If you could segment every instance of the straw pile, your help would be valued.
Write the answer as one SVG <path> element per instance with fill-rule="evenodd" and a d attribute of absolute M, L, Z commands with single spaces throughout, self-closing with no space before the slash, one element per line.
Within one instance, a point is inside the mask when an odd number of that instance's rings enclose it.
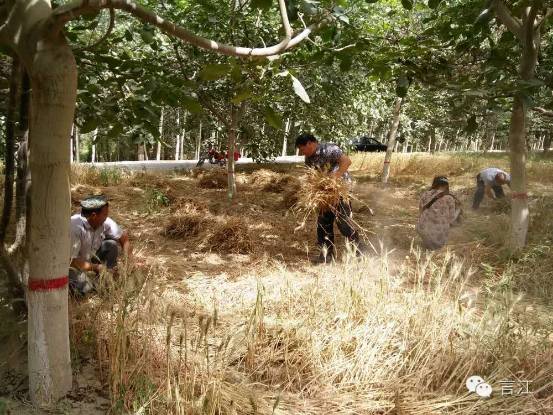
<path fill-rule="evenodd" d="M 206 214 L 191 204 L 186 204 L 179 209 L 171 218 L 169 223 L 165 229 L 165 235 L 171 238 L 179 239 L 178 238 L 197 236 L 201 231 L 206 220 Z"/>
<path fill-rule="evenodd" d="M 294 207 L 295 210 L 308 216 L 311 212 L 326 211 L 334 209 L 338 204 L 340 200 L 349 201 L 350 197 L 350 186 L 341 179 L 314 169 L 309 169 L 304 173 L 300 179 L 300 185 L 297 202 Z"/>
<path fill-rule="evenodd" d="M 262 191 L 277 193 L 280 193 L 287 190 L 292 186 L 298 186 L 299 184 L 298 179 L 288 174 L 283 174 L 265 169 L 261 169 L 253 172 L 250 177 L 250 184 L 254 187 Z"/>
<path fill-rule="evenodd" d="M 218 222 L 213 222 L 208 235 L 203 244 L 206 249 L 222 253 L 248 254 L 253 251 L 255 245 L 251 234 L 246 223 L 241 218 L 235 217 L 230 217 Z"/>
<path fill-rule="evenodd" d="M 214 169 L 214 170 L 203 173 L 199 175 L 198 186 L 205 189 L 222 189 L 226 188 L 228 180 L 226 171 L 218 169 Z"/>

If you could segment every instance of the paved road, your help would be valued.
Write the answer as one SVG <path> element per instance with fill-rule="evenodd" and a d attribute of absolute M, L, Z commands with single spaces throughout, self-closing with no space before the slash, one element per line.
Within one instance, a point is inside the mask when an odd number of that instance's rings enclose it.
<path fill-rule="evenodd" d="M 113 162 L 81 163 L 82 165 L 93 166 L 101 169 L 104 168 L 117 168 L 135 171 L 163 171 L 172 170 L 191 169 L 195 167 L 197 163 L 197 160 L 182 160 L 178 161 L 170 160 L 157 161 L 154 160 L 150 161 L 135 161 Z M 272 163 L 285 164 L 303 163 L 304 156 L 286 156 L 284 157 L 277 157 Z M 255 164 L 252 158 L 242 158 L 236 162 L 237 165 L 250 164 Z M 218 166 L 216 165 L 212 165 L 207 161 L 203 164 L 202 168 L 213 168 Z"/>

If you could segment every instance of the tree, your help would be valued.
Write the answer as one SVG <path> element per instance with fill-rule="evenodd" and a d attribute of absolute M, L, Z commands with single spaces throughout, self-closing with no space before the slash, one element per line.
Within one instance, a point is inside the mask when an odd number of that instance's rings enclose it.
<path fill-rule="evenodd" d="M 202 48 L 231 56 L 262 57 L 282 53 L 298 44 L 328 20 L 313 23 L 294 36 L 284 0 L 278 0 L 284 34 L 283 38 L 277 45 L 258 48 L 238 47 L 220 43 L 198 36 L 175 24 L 128 0 L 89 0 L 75 1 L 53 9 L 49 0 L 14 0 L 0 3 L 0 45 L 5 46 L 20 59 L 29 75 L 32 92 L 30 132 L 30 165 L 33 181 L 30 191 L 30 223 L 28 235 L 29 276 L 27 297 L 29 313 L 28 328 L 28 348 L 29 388 L 32 401 L 36 404 L 49 404 L 65 394 L 71 388 L 72 380 L 70 361 L 67 304 L 67 275 L 69 244 L 69 215 L 70 211 L 69 182 L 69 154 L 67 150 L 73 122 L 77 92 L 77 67 L 73 53 L 63 34 L 63 28 L 68 22 L 86 14 L 93 14 L 104 8 L 122 10 L 144 22 L 157 27 L 167 34 Z"/>
<path fill-rule="evenodd" d="M 511 221 L 512 228 L 511 235 L 511 245 L 514 250 L 520 250 L 525 246 L 529 219 L 527 190 L 526 167 L 527 152 L 526 139 L 527 116 L 528 110 L 527 95 L 521 87 L 514 95 L 509 136 L 510 158 L 513 191 L 512 196 Z M 541 2 L 529 2 L 527 6 L 519 8 L 518 13 L 510 10 L 502 0 L 492 0 L 491 5 L 497 17 L 520 42 L 521 52 L 519 66 L 520 86 L 531 84 L 536 80 L 536 68 L 541 40 L 541 32 L 544 21 L 552 12 Z"/>

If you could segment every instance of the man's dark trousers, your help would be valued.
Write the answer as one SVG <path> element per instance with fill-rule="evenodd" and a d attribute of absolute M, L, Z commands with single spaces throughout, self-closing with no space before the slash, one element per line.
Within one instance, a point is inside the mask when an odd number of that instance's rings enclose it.
<path fill-rule="evenodd" d="M 336 221 L 338 227 L 341 233 L 350 241 L 354 243 L 358 241 L 358 232 L 353 228 L 351 203 L 341 200 L 336 208 L 319 213 L 317 224 L 317 239 L 318 243 L 321 248 L 326 247 L 329 255 L 334 255 L 334 222 Z"/>
<path fill-rule="evenodd" d="M 479 173 L 477 176 L 477 187 L 476 191 L 474 195 L 473 205 L 473 209 L 478 209 L 485 195 L 485 183 L 481 178 Z M 502 186 L 497 184 L 493 184 L 492 188 L 497 199 L 498 198 L 503 198 L 505 195 Z"/>

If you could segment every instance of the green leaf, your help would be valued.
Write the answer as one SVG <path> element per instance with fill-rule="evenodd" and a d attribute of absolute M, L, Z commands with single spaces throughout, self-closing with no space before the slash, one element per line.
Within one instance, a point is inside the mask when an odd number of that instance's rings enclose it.
<path fill-rule="evenodd" d="M 293 82 L 293 87 L 294 91 L 305 103 L 309 103 L 311 102 L 309 97 L 305 89 L 301 83 L 298 79 L 291 75 L 290 76 Z"/>
<path fill-rule="evenodd" d="M 401 3 L 404 8 L 408 10 L 412 10 L 413 6 L 413 0 L 401 0 Z"/>
<path fill-rule="evenodd" d="M 272 5 L 272 0 L 252 0 L 251 3 L 252 8 L 257 9 L 262 9 L 260 10 L 266 11 L 270 9 Z"/>
<path fill-rule="evenodd" d="M 181 99 L 181 104 L 188 110 L 192 113 L 201 113 L 203 110 L 203 108 L 197 99 L 187 96 L 186 96 Z"/>
<path fill-rule="evenodd" d="M 278 129 L 282 129 L 282 126 L 283 122 L 281 116 L 275 112 L 272 108 L 268 107 L 263 111 L 263 114 L 268 124 L 272 126 L 273 128 Z"/>
<path fill-rule="evenodd" d="M 436 9 L 438 7 L 442 0 L 428 0 L 428 7 L 432 9 Z"/>
<path fill-rule="evenodd" d="M 344 54 L 340 59 L 340 64 L 339 66 L 341 71 L 346 72 L 350 70 L 352 66 L 353 60 L 351 54 Z"/>
<path fill-rule="evenodd" d="M 231 78 L 233 81 L 237 83 L 241 81 L 242 77 L 242 73 L 241 69 L 239 65 L 234 65 L 231 72 Z"/>
<path fill-rule="evenodd" d="M 238 104 L 248 99 L 253 96 L 253 92 L 251 89 L 247 88 L 237 92 L 235 96 L 230 101 L 234 104 Z"/>
<path fill-rule="evenodd" d="M 143 41 L 148 44 L 152 43 L 154 40 L 154 34 L 152 31 L 148 30 L 141 30 L 140 33 L 140 35 Z"/>
<path fill-rule="evenodd" d="M 222 78 L 231 71 L 232 67 L 227 64 L 209 64 L 202 69 L 200 73 L 200 78 L 205 81 L 210 81 L 217 80 Z"/>
<path fill-rule="evenodd" d="M 84 121 L 80 128 L 80 132 L 85 134 L 93 131 L 97 128 L 98 124 L 98 120 L 94 118 L 89 118 Z"/>
<path fill-rule="evenodd" d="M 396 88 L 396 93 L 398 97 L 400 97 L 404 98 L 407 94 L 410 83 L 407 77 L 405 76 L 400 76 L 397 81 Z"/>

